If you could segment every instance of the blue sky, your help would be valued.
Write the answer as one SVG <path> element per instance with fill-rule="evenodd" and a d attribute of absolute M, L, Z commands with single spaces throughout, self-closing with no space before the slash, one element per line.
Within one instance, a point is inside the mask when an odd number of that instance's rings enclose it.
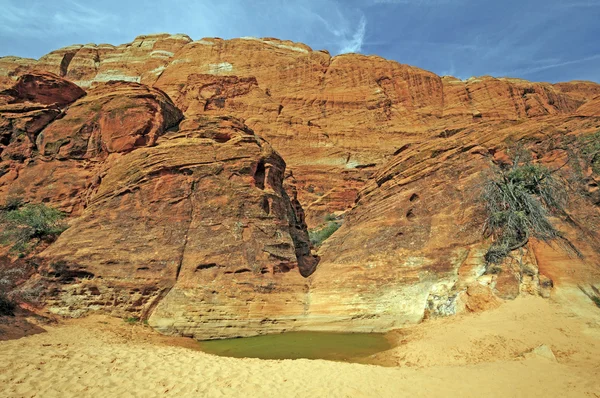
<path fill-rule="evenodd" d="M 13 55 L 37 58 L 54 49 L 76 43 L 106 43 L 117 44 L 129 42 L 137 35 L 157 32 L 186 33 L 194 39 L 205 37 L 231 38 L 244 36 L 273 37 L 303 42 L 316 49 L 327 49 L 333 54 L 352 52 L 378 55 L 429 70 L 441 75 L 448 74 L 463 78 L 485 75 L 521 77 L 529 80 L 554 82 L 579 79 L 600 82 L 600 0 L 293 0 L 160 0 L 154 1 L 98 0 L 0 0 L 0 56 Z"/>

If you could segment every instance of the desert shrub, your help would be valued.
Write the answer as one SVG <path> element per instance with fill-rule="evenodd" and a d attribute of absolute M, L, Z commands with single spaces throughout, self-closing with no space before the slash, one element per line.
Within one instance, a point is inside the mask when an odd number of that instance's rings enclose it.
<path fill-rule="evenodd" d="M 336 221 L 338 218 L 335 214 L 331 213 L 329 213 L 325 215 L 324 220 L 328 222 L 329 221 Z"/>
<path fill-rule="evenodd" d="M 581 153 L 584 157 L 584 161 L 591 167 L 592 171 L 596 174 L 600 174 L 600 131 L 588 136 L 580 138 L 581 148 Z"/>
<path fill-rule="evenodd" d="M 38 243 L 43 240 L 53 240 L 66 229 L 66 225 L 63 220 L 65 215 L 58 210 L 49 207 L 43 204 L 28 204 L 15 208 L 8 208 L 7 205 L 0 215 L 0 241 L 4 244 L 12 244 L 13 251 L 20 252 L 25 252 Z"/>
<path fill-rule="evenodd" d="M 21 266 L 7 266 L 4 263 L 0 268 L 0 315 L 13 315 L 15 304 L 14 300 L 15 298 L 15 289 L 18 281 L 22 279 L 26 272 Z"/>
<path fill-rule="evenodd" d="M 553 226 L 548 217 L 553 213 L 564 213 L 567 197 L 566 191 L 560 181 L 554 177 L 553 172 L 542 165 L 532 163 L 526 156 L 516 156 L 511 167 L 505 169 L 497 168 L 493 174 L 488 176 L 484 184 L 481 196 L 487 215 L 484 227 L 484 234 L 493 237 L 494 242 L 485 255 L 485 259 L 488 264 L 499 264 L 508 256 L 510 252 L 524 246 L 528 242 L 529 238 L 534 237 L 543 241 L 550 241 L 558 238 L 566 242 L 561 233 Z M 519 158 L 526 160 L 519 162 Z M 568 246 L 574 249 L 569 243 Z"/>
<path fill-rule="evenodd" d="M 4 257 L 0 263 L 0 295 L 2 295 L 10 301 L 14 303 L 25 303 L 33 305 L 38 305 L 42 303 L 46 288 L 44 284 L 39 281 L 31 283 L 30 277 L 34 274 L 39 266 L 34 260 L 18 260 L 13 262 Z"/>
<path fill-rule="evenodd" d="M 340 222 L 329 221 L 324 227 L 320 227 L 315 229 L 309 230 L 309 237 L 310 241 L 313 246 L 318 247 L 335 232 L 340 228 L 341 224 Z"/>
<path fill-rule="evenodd" d="M 5 211 L 11 211 L 16 210 L 22 206 L 23 204 L 23 199 L 19 197 L 9 197 L 6 201 L 5 205 L 0 208 L 0 210 Z"/>
<path fill-rule="evenodd" d="M 600 297 L 598 296 L 592 296 L 592 300 L 595 304 L 596 306 L 600 308 Z"/>
<path fill-rule="evenodd" d="M 565 137 L 565 143 L 561 149 L 565 150 L 569 156 L 570 174 L 567 179 L 571 187 L 575 191 L 579 190 L 589 182 L 588 176 L 586 175 L 588 168 L 591 169 L 592 173 L 598 175 L 600 174 L 600 131 L 590 135 L 575 137 Z"/>

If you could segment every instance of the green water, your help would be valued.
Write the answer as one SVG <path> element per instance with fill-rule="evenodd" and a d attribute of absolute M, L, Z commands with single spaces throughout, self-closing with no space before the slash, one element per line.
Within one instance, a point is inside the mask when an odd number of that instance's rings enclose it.
<path fill-rule="evenodd" d="M 338 333 L 316 332 L 290 332 L 286 333 L 243 338 L 206 341 L 199 342 L 201 350 L 207 353 L 224 356 L 240 358 L 281 359 L 321 359 L 337 361 L 367 363 L 374 363 L 367 358 L 376 353 L 392 348 L 392 346 L 383 334 L 367 333 Z"/>

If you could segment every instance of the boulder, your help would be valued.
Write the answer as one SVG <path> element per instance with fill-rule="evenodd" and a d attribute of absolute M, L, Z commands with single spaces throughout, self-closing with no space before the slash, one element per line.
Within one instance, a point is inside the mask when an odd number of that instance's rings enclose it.
<path fill-rule="evenodd" d="M 88 95 L 68 108 L 64 116 L 45 129 L 36 139 L 36 144 L 42 156 L 60 159 L 90 159 L 105 156 L 111 153 L 128 152 L 138 147 L 155 145 L 157 139 L 169 128 L 181 120 L 181 113 L 166 95 L 159 90 L 136 83 L 114 81 L 106 83 L 90 91 Z"/>
<path fill-rule="evenodd" d="M 183 121 L 178 130 L 164 134 L 153 147 L 139 148 L 126 154 L 109 156 L 104 165 L 104 170 L 84 212 L 58 240 L 39 255 L 47 267 L 49 275 L 56 275 L 55 264 L 62 264 L 61 275 L 89 276 L 90 280 L 73 285 L 61 283 L 55 298 L 50 300 L 50 309 L 60 314 L 77 315 L 92 310 L 102 309 L 115 314 L 135 314 L 149 318 L 150 324 L 165 333 L 174 333 L 206 338 L 259 334 L 265 325 L 264 319 L 283 319 L 304 306 L 306 277 L 314 271 L 319 259 L 311 255 L 305 223 L 284 188 L 285 162 L 267 143 L 235 118 L 203 118 Z"/>
<path fill-rule="evenodd" d="M 28 102 L 45 105 L 55 105 L 61 107 L 68 105 L 85 95 L 85 91 L 78 86 L 70 82 L 51 73 L 43 72 L 25 74 L 19 77 L 18 81 L 11 88 L 0 92 L 0 102 L 13 103 L 19 103 Z"/>

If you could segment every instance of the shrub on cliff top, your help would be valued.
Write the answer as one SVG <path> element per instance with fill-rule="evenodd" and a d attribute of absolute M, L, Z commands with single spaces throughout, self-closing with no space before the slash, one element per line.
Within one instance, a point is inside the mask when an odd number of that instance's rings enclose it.
<path fill-rule="evenodd" d="M 22 205 L 5 205 L 0 215 L 0 241 L 4 244 L 12 244 L 12 251 L 25 252 L 38 243 L 43 240 L 53 240 L 65 230 L 66 226 L 63 220 L 65 215 L 58 210 L 49 207 L 43 204 L 30 204 Z"/>
<path fill-rule="evenodd" d="M 485 256 L 486 263 L 499 264 L 514 250 L 518 249 L 527 244 L 529 238 L 533 237 L 545 241 L 550 241 L 558 238 L 570 248 L 575 250 L 562 235 L 552 224 L 548 217 L 552 214 L 564 213 L 567 197 L 566 191 L 560 181 L 554 177 L 553 172 L 540 164 L 532 164 L 530 160 L 521 154 L 514 158 L 511 166 L 505 169 L 498 168 L 494 174 L 485 181 L 481 197 L 484 203 L 487 216 L 484 227 L 484 234 L 493 237 L 494 241 Z"/>

